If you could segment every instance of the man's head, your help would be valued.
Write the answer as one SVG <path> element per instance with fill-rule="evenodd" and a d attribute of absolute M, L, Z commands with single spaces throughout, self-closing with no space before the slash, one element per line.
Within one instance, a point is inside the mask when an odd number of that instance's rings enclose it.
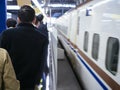
<path fill-rule="evenodd" d="M 8 18 L 6 22 L 6 24 L 8 28 L 12 27 L 16 27 L 17 21 L 16 20 L 12 18 Z"/>
<path fill-rule="evenodd" d="M 40 14 L 37 16 L 37 20 L 41 22 L 42 22 L 42 21 L 44 17 L 42 14 Z"/>
<path fill-rule="evenodd" d="M 35 12 L 33 8 L 27 5 L 23 5 L 18 12 L 18 17 L 20 21 L 20 22 L 29 23 L 30 23 L 34 20 L 35 16 Z"/>

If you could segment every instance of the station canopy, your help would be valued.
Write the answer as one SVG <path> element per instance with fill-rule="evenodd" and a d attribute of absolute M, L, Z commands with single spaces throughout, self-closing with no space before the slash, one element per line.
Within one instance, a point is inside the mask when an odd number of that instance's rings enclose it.
<path fill-rule="evenodd" d="M 76 0 L 7 0 L 7 12 L 14 14 L 17 14 L 17 12 L 20 7 L 21 6 L 25 4 L 27 4 L 33 6 L 36 12 L 36 14 L 43 13 L 45 13 L 47 16 L 56 17 L 56 18 L 60 16 L 66 12 L 67 11 L 71 9 L 76 7 Z"/>

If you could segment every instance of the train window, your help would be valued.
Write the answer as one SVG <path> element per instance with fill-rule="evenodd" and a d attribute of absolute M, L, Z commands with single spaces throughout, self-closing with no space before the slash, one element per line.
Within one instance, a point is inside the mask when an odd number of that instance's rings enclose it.
<path fill-rule="evenodd" d="M 87 53 L 88 49 L 88 43 L 89 33 L 87 32 L 85 32 L 84 39 L 84 49 Z"/>
<path fill-rule="evenodd" d="M 98 58 L 99 46 L 99 34 L 94 34 L 93 38 L 92 49 L 92 56 L 96 61 Z"/>
<path fill-rule="evenodd" d="M 116 75 L 117 71 L 118 61 L 119 47 L 119 40 L 117 38 L 109 37 L 107 44 L 107 48 L 106 57 L 106 67 L 108 70 L 109 71 L 114 75 Z"/>

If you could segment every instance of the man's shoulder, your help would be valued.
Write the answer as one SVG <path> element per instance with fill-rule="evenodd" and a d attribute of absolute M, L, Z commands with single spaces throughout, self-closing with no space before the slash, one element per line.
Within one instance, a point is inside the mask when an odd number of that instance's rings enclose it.
<path fill-rule="evenodd" d="M 38 28 L 43 27 L 47 28 L 47 25 L 45 24 L 40 24 Z"/>
<path fill-rule="evenodd" d="M 36 31 L 41 35 L 39 36 L 42 36 L 44 38 L 48 38 L 39 30 Z"/>
<path fill-rule="evenodd" d="M 14 28 L 9 28 L 7 29 L 2 31 L 1 34 L 6 34 L 14 31 L 16 29 Z"/>
<path fill-rule="evenodd" d="M 2 48 L 0 48 L 0 62 L 4 62 L 7 54 L 8 54 L 6 50 Z"/>

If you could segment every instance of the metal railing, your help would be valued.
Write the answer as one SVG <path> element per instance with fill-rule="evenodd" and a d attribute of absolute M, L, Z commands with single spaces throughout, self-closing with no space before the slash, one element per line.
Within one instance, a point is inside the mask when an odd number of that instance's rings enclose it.
<path fill-rule="evenodd" d="M 57 38 L 57 31 L 56 30 L 52 31 L 54 30 L 50 30 L 49 33 L 49 40 L 48 53 L 48 60 L 49 74 L 49 87 L 48 85 L 49 90 L 56 90 L 57 82 L 57 41 L 58 43 Z"/>

